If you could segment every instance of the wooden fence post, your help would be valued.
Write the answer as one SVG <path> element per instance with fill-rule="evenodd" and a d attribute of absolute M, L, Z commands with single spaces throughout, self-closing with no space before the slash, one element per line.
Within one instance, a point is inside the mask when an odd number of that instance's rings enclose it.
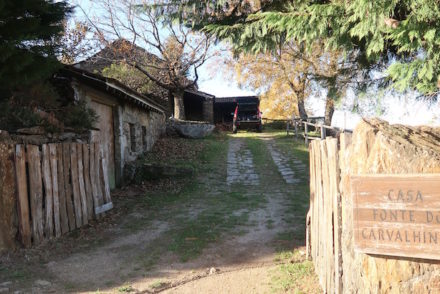
<path fill-rule="evenodd" d="M 304 122 L 304 132 L 305 140 L 305 144 L 307 147 L 309 143 L 308 134 L 308 126 L 307 122 Z"/>
<path fill-rule="evenodd" d="M 87 199 L 85 187 L 84 173 L 83 156 L 83 151 L 82 144 L 76 144 L 77 150 L 77 164 L 78 170 L 77 168 L 78 176 L 80 201 L 81 203 L 82 223 L 83 225 L 88 224 L 88 216 Z"/>
<path fill-rule="evenodd" d="M 13 145 L 5 143 L 0 143 L 0 251 L 16 248 L 15 239 L 17 230 L 16 221 L 16 208 L 17 198 L 14 163 L 14 156 L 15 150 Z"/>
<path fill-rule="evenodd" d="M 41 161 L 41 156 L 39 146 L 33 145 L 27 145 L 27 159 L 29 167 L 30 200 L 30 204 L 31 212 L 33 240 L 34 244 L 39 244 L 43 238 L 43 193 Z"/>
<path fill-rule="evenodd" d="M 295 119 L 294 121 L 295 127 L 295 136 L 297 140 L 298 138 L 298 123 Z"/>
<path fill-rule="evenodd" d="M 24 145 L 16 145 L 15 154 L 16 180 L 17 184 L 18 200 L 19 227 L 21 238 L 23 245 L 27 248 L 31 247 L 32 243 L 31 241 L 32 237 L 31 229 L 30 216 L 29 202 L 28 195 L 28 187 L 26 173 L 26 157 Z"/>
<path fill-rule="evenodd" d="M 60 218 L 60 203 L 58 177 L 58 167 L 57 148 L 56 144 L 49 144 L 49 149 L 50 161 L 52 180 L 53 208 L 54 228 L 55 232 L 55 236 L 58 237 L 62 234 Z"/>
<path fill-rule="evenodd" d="M 70 145 L 70 149 L 71 155 L 70 153 L 71 165 L 71 178 L 72 184 L 73 198 L 75 217 L 76 224 L 77 228 L 81 227 L 83 225 L 82 220 L 82 212 L 81 199 L 79 183 L 78 176 L 78 159 L 77 148 L 76 143 L 71 143 Z"/>
<path fill-rule="evenodd" d="M 65 188 L 64 177 L 63 151 L 63 144 L 57 144 L 57 161 L 58 183 L 59 201 L 60 209 L 60 213 L 61 233 L 64 234 L 69 232 L 69 222 L 67 210 L 66 192 Z"/>
<path fill-rule="evenodd" d="M 69 226 L 71 231 L 75 229 L 80 227 L 75 223 L 75 211 L 73 201 L 72 189 L 71 180 L 71 174 L 70 143 L 63 143 L 63 156 L 64 178 L 65 191 L 66 205 L 69 222 Z"/>
<path fill-rule="evenodd" d="M 320 127 L 321 134 L 321 138 L 323 141 L 326 137 L 326 130 L 324 126 L 322 124 Z"/>
<path fill-rule="evenodd" d="M 48 145 L 44 144 L 42 147 L 42 164 L 43 180 L 45 195 L 45 216 L 44 214 L 45 220 L 45 225 L 44 230 L 46 238 L 52 238 L 54 235 L 53 210 L 54 212 L 53 198 L 53 194 L 52 187 L 53 189 L 52 181 L 52 177 L 50 165 L 50 153 Z"/>
<path fill-rule="evenodd" d="M 53 143 L 40 145 L 14 145 L 0 144 L 0 197 L 0 205 L 0 211 L 3 217 L 0 221 L 0 229 L 9 223 L 8 214 L 3 212 L 16 211 L 10 207 L 17 207 L 19 236 L 24 246 L 28 247 L 39 244 L 42 240 L 60 236 L 83 225 L 87 224 L 94 214 L 100 214 L 113 208 L 109 186 L 106 155 L 103 148 L 97 143 L 89 145 L 74 143 L 66 143 L 62 144 Z M 14 226 L 13 231 L 0 230 L 0 248 L 13 248 L 7 244 L 6 233 L 10 235 L 11 244 L 15 244 L 16 229 Z M 12 228 L 12 224 L 7 227 Z"/>

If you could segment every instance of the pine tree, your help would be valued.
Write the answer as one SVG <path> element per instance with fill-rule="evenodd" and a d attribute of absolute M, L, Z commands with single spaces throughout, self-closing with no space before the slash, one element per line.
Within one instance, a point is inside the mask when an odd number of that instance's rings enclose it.
<path fill-rule="evenodd" d="M 68 14 L 71 13 L 71 8 L 65 1 L 43 0 L 0 0 L 0 96 L 7 97 L 8 93 L 15 87 L 19 86 L 21 87 L 50 76 L 59 65 L 56 56 L 59 44 L 56 42 L 63 30 L 63 21 Z"/>
<path fill-rule="evenodd" d="M 394 82 L 393 86 L 400 90 L 415 89 L 427 95 L 434 95 L 438 93 L 440 86 L 440 21 L 440 6 L 438 0 L 426 0 L 408 1 L 404 0 L 382 1 L 359 0 L 347 1 L 334 0 L 321 2 L 313 1 L 294 1 L 286 6 L 284 10 L 277 9 L 248 15 L 246 21 L 232 25 L 227 25 L 214 21 L 205 27 L 206 31 L 215 35 L 219 38 L 229 40 L 238 48 L 253 51 L 262 51 L 270 49 L 274 36 L 284 36 L 286 40 L 298 42 L 310 48 L 318 40 L 324 42 L 329 50 L 343 50 L 347 52 L 357 52 L 358 67 L 387 67 L 388 78 Z"/>
<path fill-rule="evenodd" d="M 240 81 L 256 89 L 269 89 L 263 97 L 265 104 L 269 104 L 270 93 L 276 92 L 271 86 L 278 86 L 283 89 L 289 88 L 283 101 L 274 97 L 273 103 L 279 105 L 296 104 L 300 117 L 306 118 L 307 114 L 304 106 L 304 102 L 312 85 L 316 87 L 316 82 L 328 90 L 325 115 L 327 124 L 331 123 L 335 103 L 346 89 L 349 83 L 357 89 L 363 88 L 367 82 L 368 66 L 359 67 L 358 61 L 365 59 L 361 51 L 348 50 L 345 52 L 337 47 L 324 47 L 321 38 L 311 38 L 309 43 L 294 37 L 287 28 L 281 25 L 276 27 L 260 15 L 288 15 L 292 9 L 305 9 L 310 3 L 302 1 L 230 0 L 217 1 L 211 2 L 211 6 L 205 1 L 188 0 L 182 1 L 167 1 L 168 7 L 173 7 L 172 13 L 163 14 L 165 18 L 173 18 L 185 22 L 194 29 L 201 29 L 209 34 L 213 34 L 219 39 L 228 41 L 233 46 L 234 56 L 239 57 L 250 53 L 256 61 L 247 65 L 253 69 L 260 69 L 265 66 L 257 63 L 270 61 L 273 65 L 260 77 L 266 76 L 264 86 L 258 86 L 254 76 L 246 76 L 247 82 Z M 282 54 L 283 50 L 291 53 L 291 48 L 295 48 L 295 54 Z M 273 56 L 284 56 L 280 62 Z M 354 84 L 353 76 L 358 76 Z M 284 107 L 273 107 L 278 110 Z M 238 61 L 240 66 L 241 57 Z"/>

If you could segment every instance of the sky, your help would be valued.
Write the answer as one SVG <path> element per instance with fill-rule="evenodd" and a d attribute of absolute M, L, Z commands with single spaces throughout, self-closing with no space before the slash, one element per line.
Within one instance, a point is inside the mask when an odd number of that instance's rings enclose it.
<path fill-rule="evenodd" d="M 224 75 L 223 70 L 217 70 L 213 67 L 219 66 L 219 64 L 214 64 L 211 62 L 207 62 L 199 68 L 199 78 L 198 82 L 199 90 L 216 96 L 217 97 L 243 96 L 250 95 L 256 95 L 256 93 L 249 89 L 241 89 L 233 78 L 227 77 Z M 71 0 L 70 2 L 74 5 L 82 7 L 86 13 L 91 15 L 95 13 L 93 3 L 91 0 Z M 73 18 L 83 20 L 84 16 L 80 8 L 76 8 Z"/>
<path fill-rule="evenodd" d="M 392 123 L 399 123 L 411 125 L 420 125 L 425 124 L 433 126 L 440 126 L 440 102 L 427 101 L 423 99 L 419 99 L 417 93 L 413 93 L 400 94 L 389 92 L 379 93 L 375 91 L 363 97 L 348 94 L 338 105 L 337 103 L 332 125 L 344 128 L 353 129 L 356 124 L 360 121 L 362 117 L 379 117 Z M 213 62 L 207 61 L 199 70 L 199 80 L 198 82 L 199 90 L 220 97 L 253 95 L 259 94 L 249 89 L 240 89 L 233 77 L 233 73 L 226 73 L 220 57 Z M 316 97 L 309 97 L 306 101 L 306 105 L 310 116 L 324 116 L 325 94 L 323 91 Z M 74 5 L 79 5 L 89 14 L 97 14 L 93 7 L 93 1 L 89 0 L 69 0 Z M 83 19 L 83 15 L 80 9 L 76 8 L 74 19 Z M 354 106 L 357 106 L 358 113 L 353 113 Z"/>

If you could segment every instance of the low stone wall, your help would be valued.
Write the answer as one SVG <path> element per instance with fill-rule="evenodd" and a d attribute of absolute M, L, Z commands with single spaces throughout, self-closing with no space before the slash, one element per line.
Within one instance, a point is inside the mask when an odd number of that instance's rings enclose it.
<path fill-rule="evenodd" d="M 72 131 L 67 131 L 59 133 L 52 133 L 45 131 L 40 125 L 35 127 L 19 129 L 12 133 L 8 133 L 8 131 L 0 130 L 0 143 L 23 144 L 28 144 L 39 145 L 51 143 L 73 142 L 78 143 L 86 143 L 90 142 L 90 131 L 85 131 L 82 133 L 76 133 Z"/>

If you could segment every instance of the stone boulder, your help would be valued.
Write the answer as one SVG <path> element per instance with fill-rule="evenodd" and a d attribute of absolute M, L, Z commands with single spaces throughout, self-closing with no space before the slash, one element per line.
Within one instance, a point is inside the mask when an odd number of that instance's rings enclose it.
<path fill-rule="evenodd" d="M 196 139 L 200 139 L 205 137 L 209 135 L 214 131 L 216 125 L 206 122 L 184 121 L 174 119 L 169 121 L 171 125 L 180 136 L 187 138 Z"/>

